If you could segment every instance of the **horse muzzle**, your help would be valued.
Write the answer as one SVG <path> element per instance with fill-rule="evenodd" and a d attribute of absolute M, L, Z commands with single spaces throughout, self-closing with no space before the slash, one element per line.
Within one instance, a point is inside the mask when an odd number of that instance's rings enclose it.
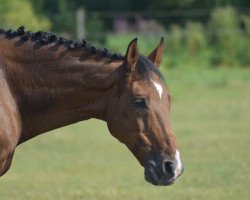
<path fill-rule="evenodd" d="M 184 169 L 183 163 L 182 162 L 180 158 L 179 151 L 177 150 L 176 152 L 175 159 L 171 160 L 165 160 L 158 158 L 152 158 L 148 160 L 145 166 L 145 180 L 157 186 L 167 186 L 172 185 L 179 176 L 183 173 Z"/>

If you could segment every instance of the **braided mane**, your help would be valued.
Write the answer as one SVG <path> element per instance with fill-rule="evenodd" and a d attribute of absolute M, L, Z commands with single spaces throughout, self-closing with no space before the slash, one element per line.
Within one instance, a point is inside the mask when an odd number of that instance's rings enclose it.
<path fill-rule="evenodd" d="M 0 34 L 4 34 L 6 38 L 10 39 L 18 37 L 24 42 L 30 40 L 34 42 L 39 42 L 41 46 L 42 45 L 47 45 L 52 43 L 56 43 L 58 45 L 62 45 L 66 47 L 70 50 L 83 50 L 89 52 L 89 53 L 94 55 L 98 55 L 114 59 L 118 59 L 123 60 L 124 56 L 120 54 L 110 52 L 108 49 L 104 48 L 97 48 L 89 43 L 88 41 L 84 39 L 80 41 L 72 40 L 68 40 L 62 37 L 57 37 L 54 33 L 39 31 L 34 33 L 30 31 L 25 32 L 25 28 L 26 27 L 22 26 L 15 30 L 10 29 L 6 31 L 2 29 L 0 29 Z"/>

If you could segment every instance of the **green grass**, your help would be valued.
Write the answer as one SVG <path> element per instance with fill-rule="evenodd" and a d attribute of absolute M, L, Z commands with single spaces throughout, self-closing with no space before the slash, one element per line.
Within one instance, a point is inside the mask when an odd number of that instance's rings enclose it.
<path fill-rule="evenodd" d="M 52 200 L 57 199 L 68 200 L 88 199 L 86 200 L 100 199 L 104 200 L 123 199 L 138 200 L 142 199 L 201 200 L 219 200 L 223 199 L 230 200 L 248 200 L 250 196 L 249 188 L 250 184 L 250 137 L 249 133 L 250 127 L 250 69 L 198 69 L 188 68 L 175 70 L 163 70 L 173 97 L 172 108 L 172 115 L 173 127 L 176 133 L 180 149 L 185 165 L 185 172 L 175 184 L 169 187 L 154 187 L 143 180 L 143 169 L 129 151 L 109 134 L 104 122 L 92 120 L 57 130 L 34 139 L 17 148 L 13 164 L 10 170 L 0 181 L 0 200 Z"/>

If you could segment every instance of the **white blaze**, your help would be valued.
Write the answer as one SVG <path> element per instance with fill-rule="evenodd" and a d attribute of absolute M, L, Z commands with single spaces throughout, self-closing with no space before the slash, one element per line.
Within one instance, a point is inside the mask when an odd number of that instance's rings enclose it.
<path fill-rule="evenodd" d="M 177 167 L 174 173 L 175 173 L 175 178 L 176 178 L 180 175 L 182 168 L 182 164 L 179 151 L 177 150 L 176 149 L 175 159 L 177 163 Z"/>
<path fill-rule="evenodd" d="M 155 87 L 159 94 L 160 100 L 162 95 L 163 90 L 161 85 L 155 82 L 153 82 Z"/>

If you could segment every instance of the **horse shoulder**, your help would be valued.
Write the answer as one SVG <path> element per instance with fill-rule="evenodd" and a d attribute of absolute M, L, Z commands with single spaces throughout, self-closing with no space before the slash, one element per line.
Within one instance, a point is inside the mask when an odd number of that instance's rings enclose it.
<path fill-rule="evenodd" d="M 0 176 L 4 174 L 9 168 L 10 167 L 15 148 L 18 142 L 21 132 L 21 123 L 20 116 L 17 104 L 15 99 L 11 92 L 11 91 L 4 75 L 3 69 L 1 69 L 1 62 L 0 64 Z"/>

